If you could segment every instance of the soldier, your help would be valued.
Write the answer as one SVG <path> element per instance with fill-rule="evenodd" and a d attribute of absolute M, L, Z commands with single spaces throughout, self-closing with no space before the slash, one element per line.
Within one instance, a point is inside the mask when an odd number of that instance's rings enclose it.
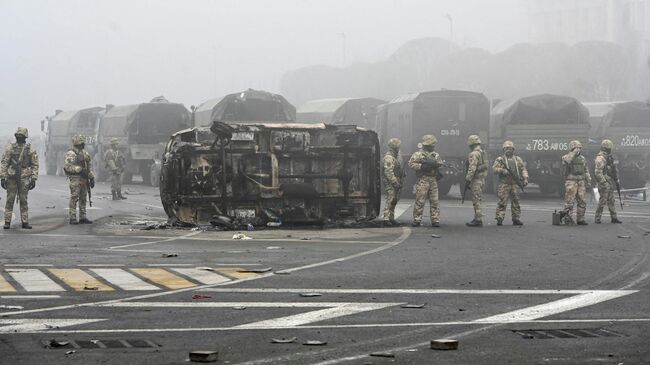
<path fill-rule="evenodd" d="M 411 156 L 408 164 L 416 173 L 416 182 L 415 201 L 412 227 L 420 226 L 423 212 L 427 197 L 429 197 L 431 222 L 432 227 L 439 227 L 440 212 L 439 208 L 437 178 L 439 169 L 443 162 L 438 153 L 434 152 L 434 148 L 437 141 L 434 135 L 423 135 L 420 149 Z"/>
<path fill-rule="evenodd" d="M 481 206 L 482 196 L 482 191 L 488 171 L 488 163 L 486 153 L 482 150 L 480 137 L 477 135 L 472 135 L 468 137 L 467 143 L 471 151 L 468 156 L 465 180 L 465 190 L 469 185 L 472 195 L 472 199 L 474 210 L 474 219 L 465 224 L 470 227 L 483 227 Z"/>
<path fill-rule="evenodd" d="M 91 156 L 84 150 L 85 144 L 85 135 L 77 135 L 72 138 L 73 148 L 67 151 L 65 155 L 64 166 L 64 170 L 69 180 L 69 185 L 71 194 L 69 208 L 69 224 L 91 224 L 92 222 L 86 218 L 86 207 L 88 188 L 94 188 L 94 176 L 91 170 Z M 77 203 L 79 207 L 79 222 L 76 218 Z"/>
<path fill-rule="evenodd" d="M 391 138 L 388 143 L 389 148 L 383 159 L 383 177 L 386 197 L 383 221 L 384 225 L 398 225 L 398 222 L 395 220 L 394 213 L 395 208 L 398 201 L 402 185 L 402 181 L 405 174 L 402 166 L 402 162 L 399 153 L 401 142 L 398 138 Z"/>
<path fill-rule="evenodd" d="M 587 187 L 591 185 L 591 177 L 588 170 L 586 159 L 581 153 L 582 146 L 579 141 L 575 140 L 569 143 L 570 152 L 562 157 L 562 174 L 565 180 L 565 196 L 564 219 L 565 223 L 570 224 L 574 224 L 572 217 L 573 207 L 577 202 L 577 209 L 576 216 L 578 225 L 589 225 L 584 219 L 586 208 L 586 201 L 585 196 Z"/>
<path fill-rule="evenodd" d="M 499 183 L 497 189 L 498 204 L 496 210 L 496 218 L 498 226 L 502 226 L 509 198 L 511 201 L 511 212 L 513 225 L 521 226 L 523 224 L 520 219 L 521 213 L 519 202 L 519 184 L 524 187 L 528 184 L 528 172 L 522 160 L 519 156 L 514 155 L 514 146 L 513 142 L 508 140 L 503 143 L 503 147 L 504 155 L 496 158 L 492 168 L 494 173 L 499 179 Z"/>
<path fill-rule="evenodd" d="M 121 193 L 122 176 L 124 171 L 124 158 L 118 149 L 119 145 L 119 140 L 116 138 L 112 138 L 110 143 L 111 145 L 111 149 L 107 150 L 104 155 L 104 160 L 106 167 L 111 173 L 111 186 L 112 200 L 122 200 L 126 199 Z"/>
<path fill-rule="evenodd" d="M 615 204 L 614 191 L 620 183 L 614 166 L 612 152 L 613 148 L 613 144 L 611 140 L 606 139 L 601 142 L 601 150 L 597 155 L 595 159 L 595 177 L 598 184 L 598 190 L 600 196 L 595 214 L 595 223 L 600 225 L 603 210 L 605 205 L 609 208 L 611 223 L 622 223 L 617 217 Z"/>
<path fill-rule="evenodd" d="M 28 132 L 27 128 L 18 127 L 14 135 L 17 142 L 8 145 L 2 157 L 0 164 L 0 183 L 1 187 L 7 190 L 7 198 L 5 207 L 4 222 L 3 229 L 9 229 L 11 223 L 14 204 L 17 194 L 20 204 L 20 212 L 23 229 L 33 229 L 28 220 L 28 191 L 35 188 L 39 170 L 38 154 L 31 144 L 26 143 Z"/>

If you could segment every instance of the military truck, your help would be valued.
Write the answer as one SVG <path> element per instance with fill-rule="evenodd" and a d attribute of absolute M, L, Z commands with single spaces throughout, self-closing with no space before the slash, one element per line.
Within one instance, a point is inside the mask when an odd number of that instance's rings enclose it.
<path fill-rule="evenodd" d="M 159 180 L 156 165 L 159 165 L 163 150 L 165 145 L 173 133 L 191 126 L 191 120 L 189 112 L 181 103 L 171 103 L 160 96 L 147 103 L 119 106 L 110 106 L 102 117 L 99 129 L 97 163 L 99 172 L 98 176 L 102 179 L 108 178 L 108 172 L 103 160 L 103 156 L 106 150 L 110 148 L 110 142 L 112 138 L 117 138 L 124 153 L 126 161 L 126 166 L 123 179 L 125 183 L 131 183 L 135 174 L 140 174 L 145 185 L 158 186 Z"/>
<path fill-rule="evenodd" d="M 490 107 L 490 102 L 483 94 L 469 91 L 442 90 L 408 94 L 397 97 L 388 103 L 378 107 L 376 127 L 381 136 L 382 149 L 389 139 L 395 137 L 401 139 L 401 152 L 405 167 L 412 153 L 416 151 L 422 136 L 426 134 L 434 134 L 438 141 L 436 149 L 447 165 L 440 170 L 444 177 L 438 183 L 439 195 L 446 195 L 454 184 L 458 184 L 464 182 L 465 161 L 469 152 L 466 142 L 468 136 L 474 134 L 479 135 L 483 141 L 487 141 Z M 404 192 L 414 194 L 415 175 L 408 167 L 404 185 Z"/>
<path fill-rule="evenodd" d="M 194 108 L 192 114 L 194 126 L 210 126 L 213 121 L 234 122 L 292 122 L 296 120 L 296 108 L 286 100 L 283 96 L 264 91 L 249 89 L 244 91 L 227 95 L 221 98 L 211 99 Z"/>
<path fill-rule="evenodd" d="M 609 112 L 604 115 L 597 130 L 598 142 L 606 138 L 611 140 L 614 144 L 614 153 L 619 162 L 618 167 L 622 187 L 630 189 L 645 187 L 650 171 L 650 106 L 647 102 L 634 101 L 622 103 L 616 103 Z"/>
<path fill-rule="evenodd" d="M 564 183 L 561 174 L 561 157 L 568 152 L 568 145 L 571 140 L 579 140 L 583 145 L 585 151 L 593 147 L 594 140 L 589 140 L 590 127 L 589 113 L 584 105 L 573 97 L 546 94 L 542 94 L 509 101 L 503 101 L 495 106 L 491 114 L 489 152 L 492 157 L 502 154 L 502 145 L 505 140 L 512 140 L 515 145 L 515 153 L 522 157 L 526 164 L 530 176 L 529 181 L 538 185 L 542 193 L 547 194 L 557 193 L 561 195 L 564 193 Z"/>
<path fill-rule="evenodd" d="M 320 99 L 308 101 L 297 109 L 296 117 L 299 122 L 306 123 L 348 124 L 355 124 L 363 128 L 374 129 L 378 106 L 387 102 L 383 100 L 374 98 L 333 98 L 331 99 Z"/>
<path fill-rule="evenodd" d="M 57 110 L 53 116 L 46 118 L 47 122 L 47 128 L 45 146 L 45 161 L 46 173 L 49 175 L 64 175 L 63 169 L 64 157 L 65 152 L 71 148 L 71 136 L 78 134 L 84 134 L 86 137 L 86 149 L 93 157 L 97 151 L 97 136 L 100 118 L 105 108 L 99 107 L 93 107 L 91 108 L 65 111 Z M 41 129 L 46 128 L 43 122 Z"/>
<path fill-rule="evenodd" d="M 160 194 L 164 209 L 172 222 L 193 225 L 208 222 L 228 228 L 237 228 L 246 224 L 275 226 L 284 225 L 320 225 L 329 223 L 362 222 L 374 219 L 379 213 L 381 196 L 378 137 L 376 133 L 350 125 L 255 123 L 230 123 L 216 122 L 210 127 L 196 127 L 175 133 L 167 143 L 162 163 Z"/>

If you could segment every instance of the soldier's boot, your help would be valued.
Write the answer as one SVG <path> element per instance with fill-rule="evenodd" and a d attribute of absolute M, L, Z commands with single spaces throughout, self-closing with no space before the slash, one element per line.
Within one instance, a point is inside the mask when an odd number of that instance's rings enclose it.
<path fill-rule="evenodd" d="M 6 222 L 6 220 L 3 227 L 3 229 L 10 229 L 10 222 Z"/>
<path fill-rule="evenodd" d="M 79 224 L 91 224 L 94 223 L 85 217 L 79 219 Z"/>
<path fill-rule="evenodd" d="M 118 198 L 121 200 L 126 200 L 127 198 L 122 195 L 121 190 L 118 190 L 117 193 Z"/>
<path fill-rule="evenodd" d="M 384 219 L 382 222 L 382 226 L 387 227 L 391 227 L 393 225 L 391 221 L 387 219 Z"/>
<path fill-rule="evenodd" d="M 466 226 L 471 227 L 482 227 L 483 225 L 483 224 L 482 220 L 478 220 L 474 219 L 471 221 L 466 223 Z"/>
<path fill-rule="evenodd" d="M 577 221 L 577 225 L 583 225 L 585 226 L 589 224 L 583 219 L 582 219 Z"/>
<path fill-rule="evenodd" d="M 519 226 L 523 226 L 523 222 L 517 218 L 513 218 L 512 222 L 514 224 L 512 225 Z"/>
<path fill-rule="evenodd" d="M 79 224 L 76 218 L 77 217 L 73 217 L 69 219 L 69 224 L 74 225 L 75 225 Z"/>
<path fill-rule="evenodd" d="M 440 223 L 437 221 L 432 221 L 431 224 L 431 226 L 435 228 L 440 227 Z"/>
<path fill-rule="evenodd" d="M 502 226 L 503 224 L 503 219 L 498 218 L 496 219 L 497 223 L 496 222 L 497 226 Z"/>
<path fill-rule="evenodd" d="M 29 223 L 25 222 L 22 223 L 22 228 L 25 229 L 32 229 L 32 227 Z"/>
<path fill-rule="evenodd" d="M 600 216 L 596 216 L 594 222 L 596 224 L 601 224 L 601 218 Z"/>
<path fill-rule="evenodd" d="M 411 225 L 413 227 L 419 227 L 421 224 L 421 222 L 419 221 L 413 221 Z"/>
<path fill-rule="evenodd" d="M 398 226 L 402 225 L 401 224 L 393 218 L 392 218 L 389 220 L 392 225 L 397 227 Z"/>
<path fill-rule="evenodd" d="M 117 191 L 113 190 L 111 190 L 112 196 L 112 200 L 118 200 L 118 198 Z"/>
<path fill-rule="evenodd" d="M 619 224 L 623 223 L 623 222 L 619 220 L 616 216 L 615 216 L 611 218 L 611 223 L 614 223 Z"/>

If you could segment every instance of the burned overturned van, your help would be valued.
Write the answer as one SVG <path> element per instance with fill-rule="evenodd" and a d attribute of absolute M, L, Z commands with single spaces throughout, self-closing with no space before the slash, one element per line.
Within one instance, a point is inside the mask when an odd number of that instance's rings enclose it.
<path fill-rule="evenodd" d="M 234 229 L 243 224 L 264 225 L 321 225 L 331 223 L 361 222 L 373 220 L 380 210 L 380 188 L 379 145 L 377 133 L 350 125 L 256 123 L 247 124 L 214 122 L 211 127 L 197 127 L 177 132 L 172 136 L 165 149 L 162 164 L 160 191 L 163 207 L 172 222 L 191 225 L 209 222 Z"/>

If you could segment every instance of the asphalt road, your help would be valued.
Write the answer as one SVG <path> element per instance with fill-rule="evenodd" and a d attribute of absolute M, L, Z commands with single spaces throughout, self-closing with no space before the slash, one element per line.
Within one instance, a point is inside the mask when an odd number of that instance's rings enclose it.
<path fill-rule="evenodd" d="M 218 350 L 220 364 L 499 364 L 650 363 L 649 254 L 650 204 L 636 200 L 626 201 L 622 225 L 551 226 L 551 211 L 561 207 L 561 200 L 532 193 L 523 199 L 523 227 L 493 225 L 494 197 L 486 196 L 484 228 L 465 228 L 464 223 L 471 219 L 471 204 L 452 197 L 442 201 L 442 228 L 410 227 L 412 201 L 403 200 L 398 207 L 404 227 L 324 230 L 273 229 L 244 232 L 251 240 L 234 240 L 233 233 L 198 229 L 145 229 L 166 220 L 155 188 L 136 185 L 126 186 L 128 201 L 112 202 L 106 182 L 97 185 L 89 215 L 94 225 L 67 225 L 67 188 L 65 178 L 44 176 L 30 196 L 33 230 L 11 229 L 0 234 L 0 364 L 185 364 L 191 350 Z M 429 341 L 444 338 L 459 340 L 458 351 L 430 350 Z M 292 343 L 272 343 L 272 339 L 294 338 Z M 587 206 L 591 223 L 596 204 Z M 304 345 L 309 341 L 327 342 L 319 346 Z M 45 347 L 54 339 L 60 346 Z"/>

